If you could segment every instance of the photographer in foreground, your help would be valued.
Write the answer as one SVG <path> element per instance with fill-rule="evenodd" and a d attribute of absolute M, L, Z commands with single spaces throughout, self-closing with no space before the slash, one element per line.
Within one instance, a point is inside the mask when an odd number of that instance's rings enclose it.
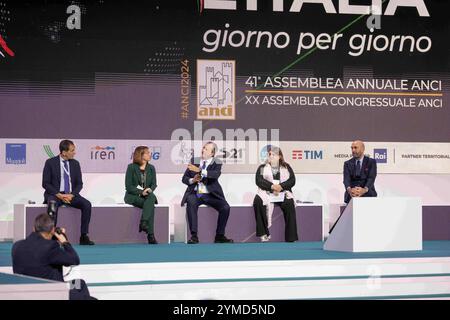
<path fill-rule="evenodd" d="M 79 256 L 68 241 L 65 235 L 65 229 L 61 228 L 55 228 L 54 221 L 46 212 L 36 217 L 34 227 L 34 231 L 24 240 L 18 241 L 13 246 L 12 251 L 13 273 L 19 274 L 52 280 L 64 282 L 63 272 L 63 266 L 71 266 L 80 264 Z M 90 300 L 95 298 L 91 297 L 85 282 L 82 279 L 73 281 L 69 295 L 69 300 Z"/>

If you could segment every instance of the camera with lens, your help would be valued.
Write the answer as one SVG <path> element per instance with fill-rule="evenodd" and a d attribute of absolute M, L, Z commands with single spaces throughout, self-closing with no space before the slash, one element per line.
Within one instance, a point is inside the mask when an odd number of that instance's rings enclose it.
<path fill-rule="evenodd" d="M 63 235 L 66 239 L 68 242 L 68 238 L 67 235 L 63 232 L 62 228 L 58 227 L 55 228 L 55 233 L 59 235 Z M 53 238 L 56 240 L 56 237 Z"/>
<path fill-rule="evenodd" d="M 57 209 L 56 201 L 55 200 L 51 200 L 48 202 L 47 209 L 47 214 L 56 221 Z"/>
<path fill-rule="evenodd" d="M 55 226 L 55 233 L 61 235 L 62 235 L 67 239 L 68 239 L 67 235 L 64 233 L 60 227 L 56 227 L 57 219 L 57 208 L 56 201 L 54 200 L 50 200 L 48 203 L 47 210 L 47 214 L 54 220 Z"/>

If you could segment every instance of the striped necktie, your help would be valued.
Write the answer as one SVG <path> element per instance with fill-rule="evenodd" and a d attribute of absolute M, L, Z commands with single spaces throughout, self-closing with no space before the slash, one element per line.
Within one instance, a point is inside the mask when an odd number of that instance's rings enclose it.
<path fill-rule="evenodd" d="M 69 172 L 68 166 L 68 162 L 66 159 L 64 162 L 63 160 L 64 168 L 65 168 L 64 173 L 64 193 L 68 194 L 69 192 L 70 194 L 70 180 L 68 172 Z"/>

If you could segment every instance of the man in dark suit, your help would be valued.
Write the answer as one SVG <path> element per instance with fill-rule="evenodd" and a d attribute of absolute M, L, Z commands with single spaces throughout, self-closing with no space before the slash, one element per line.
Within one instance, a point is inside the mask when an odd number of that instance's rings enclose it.
<path fill-rule="evenodd" d="M 346 190 L 344 199 L 345 203 L 349 202 L 352 197 L 376 197 L 377 193 L 374 185 L 377 173 L 377 165 L 375 160 L 368 157 L 364 156 L 365 147 L 363 141 L 357 140 L 351 144 L 352 154 L 353 158 L 344 163 L 344 183 Z"/>
<path fill-rule="evenodd" d="M 78 161 L 74 159 L 75 153 L 75 146 L 73 142 L 69 140 L 62 140 L 59 145 L 60 155 L 47 160 L 44 167 L 43 174 L 42 186 L 45 190 L 44 197 L 44 203 L 48 203 L 55 201 L 57 211 L 58 207 L 64 204 L 81 210 L 81 230 L 80 245 L 95 245 L 88 236 L 91 213 L 91 203 L 79 194 L 83 186 L 82 175 L 80 165 Z M 55 226 L 57 221 L 57 212 L 55 212 Z"/>
<path fill-rule="evenodd" d="M 54 221 L 48 214 L 44 213 L 35 218 L 34 231 L 26 239 L 16 242 L 12 248 L 13 273 L 57 281 L 64 281 L 62 266 L 71 266 L 80 264 L 79 256 L 68 241 L 65 235 L 65 229 L 60 228 L 60 232 L 56 232 Z M 75 287 L 69 291 L 69 296 L 70 300 L 79 300 L 94 299 L 90 295 L 85 282 L 80 279 L 76 279 L 70 285 Z"/>
<path fill-rule="evenodd" d="M 225 229 L 230 211 L 230 207 L 225 199 L 224 194 L 218 180 L 221 174 L 221 169 L 222 165 L 218 159 L 214 158 L 217 148 L 216 144 L 212 142 L 208 142 L 203 146 L 201 159 L 196 159 L 192 158 L 190 163 L 183 176 L 182 182 L 188 186 L 182 200 L 181 205 L 186 204 L 186 210 L 191 233 L 191 237 L 188 241 L 189 244 L 195 244 L 199 243 L 198 232 L 198 207 L 203 204 L 207 205 L 217 210 L 219 214 L 216 231 L 215 243 L 230 243 L 234 241 L 225 237 Z"/>

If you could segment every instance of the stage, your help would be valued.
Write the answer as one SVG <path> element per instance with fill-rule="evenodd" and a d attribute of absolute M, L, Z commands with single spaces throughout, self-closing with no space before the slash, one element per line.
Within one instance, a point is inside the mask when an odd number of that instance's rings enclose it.
<path fill-rule="evenodd" d="M 207 244 L 189 245 L 182 243 L 163 244 L 155 246 L 140 244 L 98 245 L 91 247 L 74 246 L 81 257 L 81 267 L 72 269 L 70 276 L 81 276 L 88 284 L 92 295 L 100 299 L 264 299 L 450 299 L 450 241 L 425 241 L 422 251 L 371 253 L 348 253 L 323 251 L 323 242 Z M 0 243 L 0 272 L 11 273 L 11 243 Z"/>

